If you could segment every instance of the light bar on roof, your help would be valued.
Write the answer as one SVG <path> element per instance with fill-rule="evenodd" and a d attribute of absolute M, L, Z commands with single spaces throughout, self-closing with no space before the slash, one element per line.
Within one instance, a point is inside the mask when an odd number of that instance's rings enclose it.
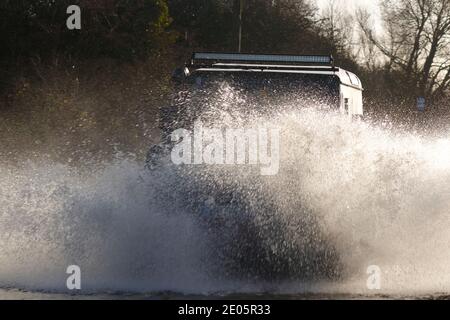
<path fill-rule="evenodd" d="M 332 56 L 308 55 L 276 55 L 254 54 L 242 54 L 220 53 L 194 53 L 193 60 L 202 60 L 223 61 L 230 61 L 251 62 L 268 62 L 291 63 L 305 63 L 328 64 L 332 63 Z"/>

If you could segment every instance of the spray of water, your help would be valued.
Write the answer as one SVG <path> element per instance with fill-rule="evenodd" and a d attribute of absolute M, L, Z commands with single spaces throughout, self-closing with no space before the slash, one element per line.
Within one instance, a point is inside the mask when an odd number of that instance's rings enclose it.
<path fill-rule="evenodd" d="M 377 265 L 382 269 L 381 293 L 449 292 L 450 285 L 450 138 L 419 137 L 405 133 L 398 134 L 363 122 L 349 122 L 347 118 L 336 114 L 310 109 L 292 112 L 290 107 L 270 116 L 240 117 L 223 108 L 215 111 L 210 125 L 279 127 L 281 131 L 281 158 L 279 175 L 263 176 L 245 166 L 175 168 L 168 161 L 156 170 L 148 171 L 133 158 L 121 156 L 109 163 L 87 165 L 81 170 L 47 162 L 0 166 L 0 284 L 4 287 L 17 287 L 32 290 L 65 290 L 66 267 L 74 263 L 82 268 L 83 290 L 98 292 L 113 290 L 132 292 L 151 292 L 172 291 L 184 293 L 250 292 L 295 293 L 308 291 L 325 292 L 369 293 L 366 284 L 368 266 Z M 205 205 L 212 194 L 220 201 L 214 206 Z"/>

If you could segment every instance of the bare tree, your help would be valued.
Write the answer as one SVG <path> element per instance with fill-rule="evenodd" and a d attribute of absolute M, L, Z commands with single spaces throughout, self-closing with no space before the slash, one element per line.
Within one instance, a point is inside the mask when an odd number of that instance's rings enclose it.
<path fill-rule="evenodd" d="M 377 48 L 376 44 L 367 37 L 364 31 L 368 28 L 364 26 L 364 30 L 360 29 L 358 32 L 356 41 L 358 44 L 356 54 L 357 59 L 361 65 L 365 67 L 369 72 L 374 72 L 380 69 L 380 54 Z M 360 9 L 356 11 L 357 21 L 361 24 L 367 25 L 374 24 L 373 20 L 367 10 Z"/>
<path fill-rule="evenodd" d="M 367 23 L 367 14 L 360 12 L 358 16 L 358 22 L 368 41 L 375 45 L 382 54 L 388 58 L 388 68 L 401 71 L 404 75 L 405 85 L 415 89 L 417 94 L 429 97 L 440 95 L 450 88 L 450 1 L 446 0 L 381 0 L 381 11 L 384 24 L 384 36 L 379 37 Z"/>
<path fill-rule="evenodd" d="M 355 25 L 353 17 L 342 7 L 342 1 L 336 0 L 328 0 L 327 4 L 323 10 L 321 16 L 321 28 L 324 35 L 330 42 L 333 47 L 333 53 L 344 52 L 348 53 L 352 52 L 352 46 L 354 38 Z"/>

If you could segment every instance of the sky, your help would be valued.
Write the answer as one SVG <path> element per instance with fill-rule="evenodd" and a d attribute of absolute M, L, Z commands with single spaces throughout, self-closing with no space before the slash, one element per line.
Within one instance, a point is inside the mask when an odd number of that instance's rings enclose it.
<path fill-rule="evenodd" d="M 363 7 L 368 9 L 371 11 L 376 12 L 378 8 L 378 0 L 336 0 L 351 11 L 355 11 L 357 7 Z M 329 0 L 316 0 L 317 5 L 321 8 L 322 8 L 326 5 Z"/>
<path fill-rule="evenodd" d="M 349 11 L 350 14 L 355 13 L 358 8 L 365 8 L 371 13 L 375 23 L 376 23 L 376 29 L 380 30 L 381 26 L 381 22 L 379 16 L 379 0 L 335 0 L 338 4 Z M 326 7 L 330 0 L 311 0 L 316 3 L 320 10 Z"/>

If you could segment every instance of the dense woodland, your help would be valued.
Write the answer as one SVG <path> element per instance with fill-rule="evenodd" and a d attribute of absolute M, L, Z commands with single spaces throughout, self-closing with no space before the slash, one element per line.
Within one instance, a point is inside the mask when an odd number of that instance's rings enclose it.
<path fill-rule="evenodd" d="M 156 139 L 155 119 L 158 107 L 165 104 L 171 92 L 170 75 L 175 67 L 183 63 L 193 50 L 237 52 L 240 15 L 242 10 L 242 51 L 252 53 L 333 54 L 338 65 L 357 73 L 364 81 L 366 112 L 371 119 L 383 119 L 395 126 L 426 128 L 449 126 L 450 104 L 447 99 L 450 86 L 450 2 L 446 0 L 381 0 L 380 7 L 383 30 L 375 27 L 373 13 L 363 10 L 348 12 L 340 0 L 330 0 L 327 7 L 319 10 L 314 1 L 302 0 L 0 0 L 0 133 L 2 144 L 1 154 L 8 157 L 20 153 L 51 156 L 64 161 L 89 157 L 102 157 L 115 151 L 135 153 Z M 75 4 L 81 8 L 82 29 L 70 30 L 66 27 L 67 7 Z M 427 97 L 427 112 L 417 113 L 415 101 L 420 96 Z"/>

